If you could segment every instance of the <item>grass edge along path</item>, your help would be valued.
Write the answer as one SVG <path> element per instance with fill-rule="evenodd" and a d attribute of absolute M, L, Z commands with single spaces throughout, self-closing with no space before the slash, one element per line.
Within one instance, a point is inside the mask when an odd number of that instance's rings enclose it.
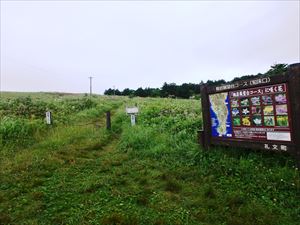
<path fill-rule="evenodd" d="M 42 141 L 32 146 L 16 151 L 16 154 L 1 160 L 0 183 L 0 224 L 13 223 L 13 224 L 26 223 L 35 223 L 38 219 L 31 219 L 38 217 L 36 213 L 40 211 L 39 207 L 43 208 L 44 213 L 48 208 L 45 194 L 50 187 L 46 185 L 52 178 L 61 181 L 66 178 L 54 177 L 60 173 L 74 168 L 79 165 L 84 165 L 88 162 L 96 158 L 103 151 L 116 142 L 113 141 L 117 136 L 118 129 L 113 128 L 112 132 L 105 129 L 105 123 L 104 116 L 101 121 L 101 128 L 94 127 L 93 123 L 85 126 L 77 126 L 76 124 L 64 125 L 53 128 Z M 53 191 L 60 193 L 59 188 Z M 113 113 L 119 109 L 113 109 Z"/>

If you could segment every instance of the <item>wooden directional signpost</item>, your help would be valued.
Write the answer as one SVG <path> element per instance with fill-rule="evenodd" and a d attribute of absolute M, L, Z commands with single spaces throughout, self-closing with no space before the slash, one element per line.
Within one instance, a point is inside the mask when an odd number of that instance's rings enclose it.
<path fill-rule="evenodd" d="M 262 77 L 249 80 L 242 80 L 238 82 L 215 86 L 203 85 L 201 88 L 201 95 L 204 129 L 201 138 L 203 146 L 207 148 L 220 145 L 225 146 L 242 147 L 252 149 L 258 149 L 274 151 L 285 151 L 295 156 L 300 166 L 300 62 L 289 66 L 287 73 L 269 77 Z"/>

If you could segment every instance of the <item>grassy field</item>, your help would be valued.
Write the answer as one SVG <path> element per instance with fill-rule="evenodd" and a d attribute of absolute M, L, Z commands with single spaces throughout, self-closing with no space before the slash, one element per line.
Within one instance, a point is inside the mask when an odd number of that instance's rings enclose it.
<path fill-rule="evenodd" d="M 0 224 L 171 224 L 226 224 L 230 225 L 245 224 L 269 224 L 288 225 L 299 224 L 300 218 L 300 184 L 299 173 L 292 158 L 285 154 L 258 152 L 241 149 L 215 148 L 205 152 L 197 144 L 197 130 L 202 126 L 200 102 L 195 100 L 112 97 L 96 96 L 90 98 L 83 95 L 65 95 L 57 93 L 3 93 L 0 103 Z M 136 127 L 130 127 L 130 119 L 125 113 L 125 107 L 137 105 L 140 110 Z M 112 128 L 109 132 L 105 128 L 105 113 L 108 109 L 112 114 Z M 50 126 L 45 126 L 44 115 L 46 110 L 52 111 L 54 124 Z"/>

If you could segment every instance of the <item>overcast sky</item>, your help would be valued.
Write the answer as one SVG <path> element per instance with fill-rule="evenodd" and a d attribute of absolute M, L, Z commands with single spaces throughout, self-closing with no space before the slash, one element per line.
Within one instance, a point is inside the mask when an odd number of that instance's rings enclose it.
<path fill-rule="evenodd" d="M 106 89 L 115 87 L 121 90 L 127 87 L 135 89 L 139 87 L 161 87 L 164 82 L 184 83 L 220 79 L 230 80 L 237 76 L 266 72 L 274 63 L 293 63 L 300 62 L 300 49 L 299 45 L 300 33 L 300 1 L 216 1 L 212 2 L 198 1 L 115 1 L 111 2 L 101 1 L 5 1 L 1 0 L 1 91 L 40 91 L 89 92 L 89 76 L 95 77 L 93 81 L 94 92 L 101 93 Z"/>

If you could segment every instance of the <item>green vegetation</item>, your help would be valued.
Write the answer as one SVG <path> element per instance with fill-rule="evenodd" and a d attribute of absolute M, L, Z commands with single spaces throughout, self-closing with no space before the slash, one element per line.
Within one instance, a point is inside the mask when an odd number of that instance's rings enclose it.
<path fill-rule="evenodd" d="M 112 97 L 95 96 L 91 98 L 77 95 L 64 95 L 58 94 L 32 94 L 29 98 L 4 94 L 0 102 L 0 133 L 2 141 L 0 147 L 0 224 L 161 224 L 273 224 L 298 224 L 300 212 L 299 195 L 300 182 L 298 169 L 294 167 L 295 163 L 291 157 L 285 154 L 258 152 L 240 149 L 215 148 L 208 151 L 201 150 L 197 143 L 196 132 L 202 125 L 200 106 L 199 101 L 194 100 Z M 140 110 L 135 128 L 130 126 L 130 119 L 125 113 L 125 106 L 132 106 L 137 104 Z M 112 131 L 105 130 L 105 113 L 109 109 L 112 113 Z M 53 114 L 54 124 L 46 127 L 44 120 L 45 110 L 51 110 Z"/>

